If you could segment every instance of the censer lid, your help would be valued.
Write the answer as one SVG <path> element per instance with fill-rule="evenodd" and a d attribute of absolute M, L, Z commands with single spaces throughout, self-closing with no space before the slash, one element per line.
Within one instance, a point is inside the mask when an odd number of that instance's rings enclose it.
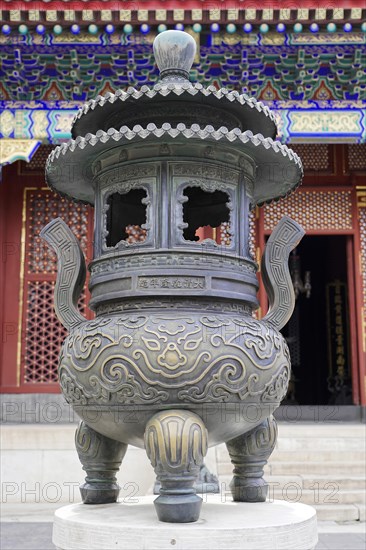
<path fill-rule="evenodd" d="M 191 142 L 191 154 L 193 149 L 199 151 L 204 146 L 220 145 L 216 152 L 217 160 L 223 162 L 229 149 L 239 158 L 241 153 L 248 154 L 257 168 L 250 196 L 251 206 L 259 206 L 287 196 L 300 185 L 303 174 L 301 161 L 297 154 L 286 146 L 269 138 L 265 138 L 260 134 L 254 135 L 249 131 L 242 133 L 237 129 L 230 131 L 223 126 L 217 131 L 211 126 L 201 127 L 197 124 L 187 127 L 181 123 L 175 128 L 166 123 L 158 129 L 154 124 L 149 124 L 146 129 L 136 125 L 132 130 L 125 125 L 118 130 L 98 131 L 96 135 L 90 133 L 57 147 L 48 157 L 46 166 L 47 182 L 52 189 L 87 203 L 94 204 L 95 182 L 94 161 L 102 151 L 109 150 L 112 156 L 115 151 L 120 151 L 121 146 L 131 146 L 136 154 L 140 145 L 145 144 L 141 149 L 142 153 L 141 162 L 149 161 L 148 156 L 154 157 L 157 151 L 148 153 L 149 145 L 157 146 L 161 140 L 172 149 L 176 143 L 181 151 Z M 72 166 L 73 180 L 68 176 Z"/>
<path fill-rule="evenodd" d="M 199 83 L 191 83 L 188 76 L 196 54 L 196 43 L 193 37 L 185 31 L 168 30 L 157 35 L 153 43 L 154 54 L 160 73 L 160 81 L 152 87 L 145 85 L 138 90 L 132 87 L 125 91 L 117 90 L 115 94 L 109 93 L 87 102 L 75 116 L 72 127 L 72 136 L 75 140 L 79 136 L 83 137 L 88 133 L 96 134 L 98 130 L 107 131 L 111 128 L 118 129 L 123 126 L 132 128 L 136 125 L 146 126 L 150 123 L 160 126 L 164 123 L 176 124 L 183 123 L 187 126 L 197 123 L 202 126 L 211 125 L 218 129 L 223 125 L 230 130 L 238 128 L 243 132 L 248 130 L 255 134 L 260 133 L 265 137 L 276 138 L 277 130 L 274 116 L 267 106 L 253 98 L 224 88 L 217 90 L 215 86 L 206 87 Z"/>
<path fill-rule="evenodd" d="M 212 86 L 206 87 L 189 81 L 189 73 L 196 51 L 194 38 L 183 31 L 166 31 L 157 36 L 154 43 L 154 51 L 161 74 L 161 80 L 152 89 L 145 85 L 139 90 L 132 88 L 97 98 L 87 103 L 76 116 L 72 130 L 73 139 L 55 149 L 48 158 L 46 166 L 46 178 L 49 186 L 62 195 L 87 203 L 94 204 L 98 172 L 96 159 L 106 152 L 123 168 L 127 156 L 134 162 L 145 162 L 159 157 L 161 140 L 175 151 L 175 155 L 181 159 L 193 157 L 204 147 L 215 148 L 215 159 L 223 164 L 230 158 L 237 162 L 241 154 L 248 156 L 255 167 L 255 173 L 247 190 L 252 206 L 264 204 L 288 195 L 302 182 L 302 167 L 300 159 L 293 151 L 274 139 L 276 132 L 274 116 L 268 108 L 253 98 L 223 89 L 219 90 Z"/>

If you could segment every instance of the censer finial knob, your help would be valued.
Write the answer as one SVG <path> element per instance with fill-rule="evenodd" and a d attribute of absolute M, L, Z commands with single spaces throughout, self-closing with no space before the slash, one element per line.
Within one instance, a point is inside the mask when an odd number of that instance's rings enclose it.
<path fill-rule="evenodd" d="M 189 72 L 193 63 L 194 58 L 196 51 L 196 43 L 193 37 L 186 32 L 174 30 L 167 30 L 157 35 L 153 44 L 155 59 L 159 69 L 161 79 L 172 81 L 178 81 L 182 79 L 189 80 Z"/>

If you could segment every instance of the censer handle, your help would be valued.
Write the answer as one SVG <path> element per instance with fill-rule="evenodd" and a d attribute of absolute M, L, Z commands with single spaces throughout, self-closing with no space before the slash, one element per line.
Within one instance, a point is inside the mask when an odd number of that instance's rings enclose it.
<path fill-rule="evenodd" d="M 57 279 L 55 287 L 54 304 L 55 311 L 59 320 L 69 331 L 77 325 L 86 320 L 80 313 L 77 307 L 77 303 L 84 285 L 86 276 L 86 270 L 85 259 L 79 243 L 74 234 L 61 218 L 56 218 L 43 228 L 40 234 L 56 253 L 58 261 L 58 270 Z"/>
<path fill-rule="evenodd" d="M 292 315 L 295 305 L 295 296 L 291 277 L 288 265 L 288 260 L 290 253 L 298 244 L 306 232 L 297 222 L 286 216 L 284 216 L 275 227 L 267 242 L 261 264 L 262 277 L 269 301 L 269 309 L 267 314 L 262 320 L 270 324 L 278 330 L 284 327 Z"/>

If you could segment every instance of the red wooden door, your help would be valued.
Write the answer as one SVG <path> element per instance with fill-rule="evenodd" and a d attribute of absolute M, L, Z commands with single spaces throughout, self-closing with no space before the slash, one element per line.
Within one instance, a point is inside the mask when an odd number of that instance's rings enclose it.
<path fill-rule="evenodd" d="M 88 261 L 92 256 L 92 211 L 90 207 L 72 202 L 55 194 L 45 187 L 43 176 L 24 177 L 16 169 L 16 165 L 11 165 L 5 172 L 1 187 L 3 218 L 3 257 L 2 268 L 4 293 L 2 307 L 2 316 L 6 326 L 3 330 L 2 346 L 1 385 L 2 392 L 58 392 L 57 368 L 60 346 L 67 333 L 56 317 L 53 308 L 53 295 L 57 272 L 57 263 L 56 256 L 39 236 L 40 230 L 54 218 L 61 217 L 77 236 Z M 86 307 L 88 296 L 85 288 L 80 300 L 80 309 L 89 319 L 92 314 Z"/>

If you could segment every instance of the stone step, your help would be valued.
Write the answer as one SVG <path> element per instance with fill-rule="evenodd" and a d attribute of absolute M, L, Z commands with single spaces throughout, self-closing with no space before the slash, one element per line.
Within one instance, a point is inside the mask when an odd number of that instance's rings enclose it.
<path fill-rule="evenodd" d="M 366 452 L 366 440 L 362 437 L 349 437 L 345 438 L 339 437 L 312 437 L 297 437 L 293 438 L 283 437 L 279 437 L 276 446 L 276 450 L 283 451 L 307 451 L 316 449 L 316 452 L 329 451 L 342 451 L 346 452 L 359 451 Z"/>
<path fill-rule="evenodd" d="M 319 451 L 315 450 L 293 451 L 281 451 L 277 449 L 274 450 L 269 460 L 271 462 L 289 462 L 293 463 L 298 462 L 325 462 L 336 463 L 338 462 L 349 465 L 350 470 L 352 470 L 352 463 L 365 461 L 366 455 L 364 451 L 354 451 L 350 452 L 342 451 L 335 451 L 331 450 L 327 451 Z M 217 454 L 217 460 L 218 464 L 223 463 L 230 462 L 229 454 L 220 450 Z"/>
<path fill-rule="evenodd" d="M 366 491 L 366 476 L 356 476 L 348 477 L 336 475 L 332 476 L 332 475 L 325 476 L 303 475 L 299 477 L 302 479 L 302 485 L 304 489 L 313 489 L 318 486 L 319 488 L 324 490 L 329 489 L 330 486 L 333 485 L 337 486 L 341 491 L 358 490 Z M 272 480 L 278 476 L 271 476 Z"/>
<path fill-rule="evenodd" d="M 330 505 L 328 504 L 317 504 L 313 506 L 317 512 L 317 517 L 318 521 L 334 521 L 338 522 L 355 521 L 366 521 L 361 518 L 365 516 L 357 505 L 349 504 Z"/>
<path fill-rule="evenodd" d="M 327 424 L 320 422 L 309 423 L 289 422 L 278 422 L 278 436 L 279 440 L 285 438 L 315 438 L 339 438 L 346 439 L 354 437 L 365 439 L 366 435 L 366 425 L 359 423 L 348 423 L 336 422 L 331 424 Z"/>
<path fill-rule="evenodd" d="M 347 477 L 351 474 L 352 477 L 365 477 L 365 461 L 354 462 L 350 464 L 337 462 L 330 462 L 326 463 L 322 462 L 278 462 L 270 458 L 269 462 L 264 468 L 265 475 L 274 475 L 283 476 L 292 475 L 320 477 L 328 476 Z M 230 475 L 233 470 L 233 464 L 229 461 L 219 463 L 217 469 L 219 475 Z"/>
<path fill-rule="evenodd" d="M 334 505 L 343 504 L 353 504 L 360 503 L 364 504 L 366 501 L 366 495 L 364 490 L 348 490 L 344 491 L 336 489 L 336 486 L 332 485 L 326 490 L 321 490 L 315 487 L 314 490 L 297 488 L 293 489 L 272 489 L 273 499 L 286 500 L 290 502 L 294 502 L 298 501 L 309 505 L 324 504 Z"/>
<path fill-rule="evenodd" d="M 269 462 L 266 466 L 268 472 L 273 475 L 288 475 L 286 474 L 305 475 L 310 474 L 320 476 L 324 474 L 342 476 L 340 475 L 348 476 L 351 472 L 352 476 L 365 475 L 365 460 L 350 463 L 344 462 L 321 462 L 317 461 L 305 462 L 281 462 L 274 460 L 270 457 Z M 219 473 L 221 473 L 221 468 L 223 474 L 232 472 L 232 464 L 224 463 L 219 464 Z"/>
<path fill-rule="evenodd" d="M 283 475 L 281 476 L 268 474 L 265 473 L 264 477 L 266 481 L 276 488 L 281 489 L 288 487 L 289 488 L 293 485 L 297 488 L 315 490 L 315 489 L 324 490 L 329 490 L 333 488 L 343 491 L 354 490 L 362 490 L 366 491 L 366 480 L 365 476 L 357 476 L 349 477 L 322 475 L 324 476 L 304 475 Z M 219 476 L 219 480 L 223 483 L 229 484 L 232 478 L 230 471 L 229 475 Z"/>
<path fill-rule="evenodd" d="M 350 452 L 335 450 L 330 450 L 326 451 L 324 450 L 318 451 L 314 443 L 314 450 L 294 451 L 282 451 L 278 449 L 275 449 L 272 454 L 270 460 L 274 461 L 301 462 L 316 461 L 348 463 L 351 471 L 353 462 L 360 462 L 365 461 L 366 455 L 364 451 L 356 450 Z"/>
<path fill-rule="evenodd" d="M 311 489 L 302 488 L 302 484 L 295 481 L 288 482 L 281 487 L 276 482 L 272 483 L 267 479 L 269 485 L 268 500 L 286 500 L 290 502 L 300 502 L 311 505 L 322 504 L 332 505 L 347 504 L 354 504 L 358 503 L 363 504 L 366 502 L 366 493 L 364 489 L 353 489 L 343 490 L 335 483 L 330 483 L 327 485 L 317 484 Z M 224 498 L 230 498 L 231 493 L 229 485 L 232 478 L 220 478 L 220 491 Z"/>
<path fill-rule="evenodd" d="M 351 521 L 358 521 L 365 522 L 366 518 L 366 507 L 364 503 L 328 503 L 324 504 L 322 503 L 306 502 L 315 508 L 317 512 L 317 519 L 321 521 L 346 522 Z M 224 486 L 221 486 L 221 502 L 232 502 L 231 491 Z M 211 496 L 203 494 L 204 495 L 200 495 L 204 501 L 209 500 Z M 281 501 L 285 499 L 277 499 Z M 304 502 L 301 498 L 300 502 Z"/>
<path fill-rule="evenodd" d="M 292 460 L 303 455 L 314 457 L 318 456 L 327 457 L 334 461 L 339 457 L 344 459 L 347 458 L 347 462 L 357 460 L 356 456 L 365 458 L 366 452 L 366 445 L 363 438 L 350 438 L 342 440 L 341 438 L 332 438 L 322 439 L 310 438 L 300 438 L 292 440 L 285 438 L 279 439 L 272 454 L 272 458 L 278 455 L 282 459 L 287 452 Z M 229 454 L 225 444 L 220 444 L 215 449 L 218 462 L 228 459 Z"/>

